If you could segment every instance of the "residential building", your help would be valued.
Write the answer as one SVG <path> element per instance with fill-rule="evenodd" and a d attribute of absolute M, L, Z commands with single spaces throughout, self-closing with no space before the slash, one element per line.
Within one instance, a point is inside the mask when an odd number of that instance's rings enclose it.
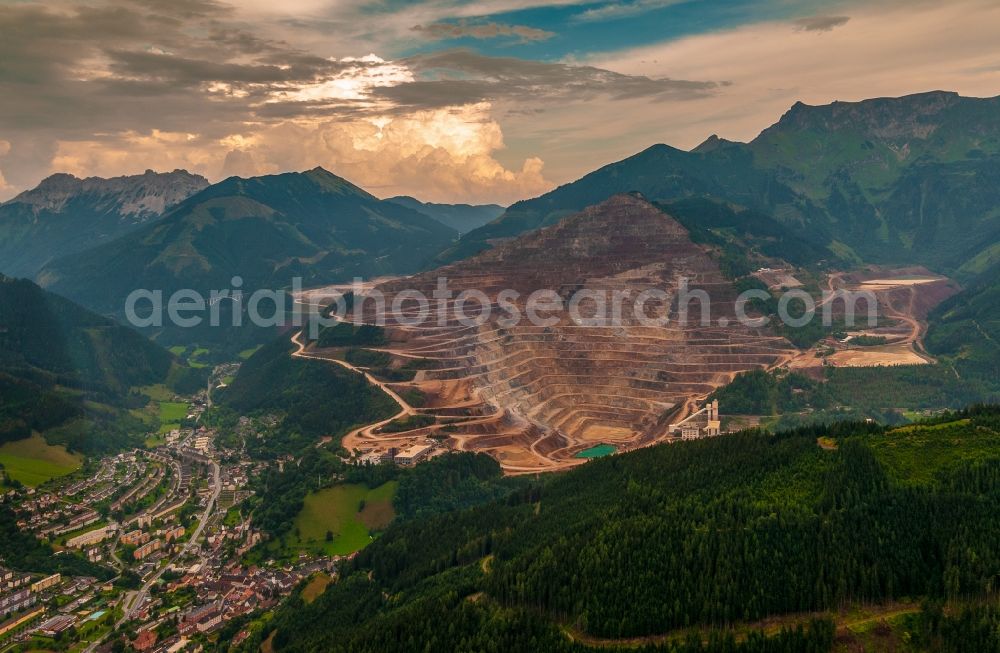
<path fill-rule="evenodd" d="M 56 573 L 34 582 L 31 586 L 31 591 L 34 593 L 38 593 L 46 590 L 58 585 L 61 581 L 61 574 Z"/>
<path fill-rule="evenodd" d="M 110 531 L 108 525 L 100 528 L 87 532 L 69 539 L 66 542 L 66 546 L 70 548 L 82 548 L 100 543 L 109 537 Z"/>
<path fill-rule="evenodd" d="M 161 549 L 162 547 L 162 540 L 156 539 L 140 546 L 132 553 L 135 560 L 141 560 L 147 557 L 151 554 Z"/>

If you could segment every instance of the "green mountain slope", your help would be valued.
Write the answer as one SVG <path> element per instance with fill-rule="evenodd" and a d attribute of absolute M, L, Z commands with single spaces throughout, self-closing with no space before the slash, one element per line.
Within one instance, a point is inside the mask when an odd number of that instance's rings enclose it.
<path fill-rule="evenodd" d="M 639 191 L 652 201 L 671 201 L 693 197 L 711 197 L 760 212 L 781 222 L 796 236 L 845 256 L 869 262 L 923 264 L 945 271 L 973 274 L 997 259 L 1000 236 L 1000 98 L 965 98 L 953 93 L 937 92 L 814 107 L 799 103 L 750 143 L 734 143 L 713 137 L 689 153 L 659 144 L 534 199 L 513 204 L 499 219 L 466 235 L 440 259 L 460 259 L 486 247 L 492 239 L 510 237 L 542 226 L 618 192 Z"/>
<path fill-rule="evenodd" d="M 319 168 L 305 172 L 244 179 L 235 177 L 220 182 L 191 197 L 159 221 L 105 245 L 60 260 L 46 267 L 38 277 L 44 286 L 102 312 L 121 313 L 127 294 L 138 288 L 162 291 L 165 300 L 178 289 L 193 289 L 208 297 L 209 290 L 232 288 L 232 277 L 241 276 L 245 295 L 258 288 L 290 288 L 293 277 L 301 277 L 305 286 L 415 270 L 456 236 L 456 232 L 418 212 L 378 198 Z M 181 329 L 173 331 L 174 340 L 183 341 L 196 337 L 227 341 L 233 334 Z"/>
<path fill-rule="evenodd" d="M 504 207 L 495 204 L 481 205 L 457 204 L 426 203 L 408 196 L 396 196 L 386 200 L 418 211 L 454 229 L 460 233 L 464 233 L 481 226 L 497 218 L 504 213 Z"/>
<path fill-rule="evenodd" d="M 968 650 L 980 631 L 954 629 L 944 649 L 923 645 L 916 634 L 925 626 L 918 611 L 921 599 L 989 601 L 1000 566 L 996 542 L 1000 534 L 1000 412 L 983 407 L 930 424 L 889 430 L 870 424 L 844 424 L 773 435 L 756 432 L 652 448 L 598 460 L 483 507 L 398 524 L 379 537 L 342 570 L 342 579 L 309 605 L 296 597 L 242 649 L 254 651 L 271 628 L 277 629 L 269 643 L 275 651 L 585 651 L 592 637 L 617 651 L 648 644 L 651 651 L 833 651 L 831 621 L 850 617 L 849 605 L 880 606 L 903 600 L 914 606 L 898 625 L 915 639 L 911 651 Z M 742 626 L 765 618 L 773 630 L 785 624 L 791 630 L 770 639 L 753 633 L 741 645 L 730 639 L 762 626 Z M 837 642 L 857 651 L 866 631 L 845 629 Z M 709 630 L 731 628 L 730 633 L 708 637 Z M 995 613 L 991 643 L 997 646 Z"/>
<path fill-rule="evenodd" d="M 60 257 L 85 250 L 133 231 L 142 225 L 159 217 L 168 209 L 209 185 L 203 177 L 179 169 L 169 173 L 147 171 L 143 174 L 105 179 L 94 177 L 80 179 L 68 174 L 51 175 L 37 186 L 0 205 L 0 272 L 11 276 L 32 278 L 47 263 Z"/>
<path fill-rule="evenodd" d="M 134 331 L 41 289 L 32 282 L 0 276 L 0 441 L 28 437 L 32 431 L 42 432 L 49 441 L 66 444 L 75 450 L 87 452 L 114 448 L 141 426 L 130 419 L 124 409 L 139 396 L 129 396 L 133 388 L 171 380 L 176 382 L 184 373 L 170 353 Z"/>
<path fill-rule="evenodd" d="M 456 245 L 439 258 L 443 261 L 462 259 L 486 248 L 491 240 L 514 237 L 524 232 L 549 225 L 568 215 L 604 201 L 614 194 L 637 191 L 651 201 L 665 202 L 694 197 L 709 197 L 718 198 L 747 207 L 762 209 L 768 206 L 767 198 L 774 193 L 787 202 L 793 198 L 791 190 L 777 183 L 772 175 L 753 166 L 752 155 L 743 148 L 732 147 L 710 153 L 688 152 L 662 144 L 653 146 L 627 159 L 603 167 L 574 182 L 562 186 L 540 197 L 515 203 L 498 219 L 465 235 Z"/>
<path fill-rule="evenodd" d="M 936 355 L 948 356 L 951 362 L 962 375 L 987 378 L 1000 388 L 1000 263 L 980 275 L 961 293 L 950 298 L 936 308 L 930 317 L 930 326 L 926 339 L 927 349 Z"/>
<path fill-rule="evenodd" d="M 219 406 L 215 418 L 231 424 L 239 416 L 270 416 L 274 418 L 273 432 L 268 438 L 247 441 L 247 449 L 252 455 L 268 459 L 310 448 L 323 436 L 339 437 L 351 428 L 389 418 L 398 411 L 398 406 L 388 395 L 370 384 L 360 375 L 328 362 L 290 356 L 294 347 L 287 334 L 263 346 L 242 365 L 233 382 L 216 396 Z"/>

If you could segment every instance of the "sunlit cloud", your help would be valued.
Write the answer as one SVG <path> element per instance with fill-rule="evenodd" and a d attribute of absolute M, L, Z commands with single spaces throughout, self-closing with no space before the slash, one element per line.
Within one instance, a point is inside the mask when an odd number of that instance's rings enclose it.
<path fill-rule="evenodd" d="M 343 70 L 321 81 L 303 84 L 292 90 L 286 91 L 277 91 L 272 101 L 315 102 L 352 100 L 366 102 L 365 106 L 375 108 L 377 103 L 373 101 L 372 91 L 379 87 L 387 87 L 414 81 L 413 72 L 404 65 L 386 61 L 374 54 L 358 58 L 343 58 L 338 61 L 346 65 Z"/>
<path fill-rule="evenodd" d="M 234 134 L 213 140 L 185 132 L 126 133 L 111 141 L 61 141 L 53 161 L 53 168 L 81 176 L 111 176 L 126 171 L 140 171 L 152 165 L 161 170 L 184 168 L 215 179 L 233 175 L 246 177 L 309 168 L 320 165 L 382 197 L 415 192 L 429 201 L 451 201 L 460 196 L 471 201 L 508 203 L 546 191 L 553 185 L 543 174 L 543 162 L 537 157 L 528 157 L 516 168 L 505 167 L 495 159 L 495 153 L 505 147 L 500 125 L 490 117 L 491 105 L 482 104 L 445 109 L 419 111 L 400 116 L 329 121 L 286 121 L 261 128 L 249 134 Z"/>

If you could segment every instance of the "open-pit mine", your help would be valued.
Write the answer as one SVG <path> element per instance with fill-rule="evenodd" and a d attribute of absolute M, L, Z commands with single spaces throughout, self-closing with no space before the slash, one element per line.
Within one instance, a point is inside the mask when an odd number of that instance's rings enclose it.
<path fill-rule="evenodd" d="M 380 314 L 375 300 L 355 298 L 345 322 L 372 324 L 384 322 L 386 343 L 364 348 L 382 354 L 380 385 L 391 392 L 403 408 L 395 420 L 358 429 L 343 438 L 346 449 L 376 457 L 387 451 L 420 451 L 425 445 L 489 453 L 511 474 L 553 470 L 585 462 L 586 452 L 600 445 L 622 451 L 677 437 L 669 428 L 694 412 L 698 402 L 742 371 L 771 367 L 796 353 L 787 341 L 763 328 L 752 328 L 736 320 L 736 289 L 722 274 L 710 250 L 692 242 L 685 227 L 638 196 L 620 195 L 541 230 L 501 244 L 468 260 L 413 277 L 388 281 L 375 286 L 390 307 L 395 302 L 402 310 Z M 454 305 L 464 290 L 482 292 L 493 304 L 504 290 L 522 318 L 509 324 L 510 312 L 495 311 L 478 325 L 460 321 Z M 560 298 L 583 297 L 574 316 L 570 311 L 536 312 L 550 321 L 542 326 L 527 318 L 528 298 L 537 290 L 553 290 Z M 329 359 L 346 365 L 344 348 L 319 348 L 313 343 L 301 347 L 297 355 Z M 616 297 L 627 296 L 620 318 L 583 324 L 579 318 L 607 317 L 611 311 L 594 297 Z M 711 300 L 704 316 L 698 298 L 687 302 L 688 318 L 681 321 L 683 282 L 690 298 L 704 292 Z M 429 316 L 414 325 L 421 307 L 406 298 L 416 290 L 429 299 Z M 446 279 L 451 298 L 432 298 L 441 278 Z M 464 313 L 474 318 L 482 307 L 474 301 L 466 302 Z M 385 375 L 408 380 L 388 382 Z M 370 381 L 379 374 L 367 368 Z M 645 297 L 636 311 L 634 300 Z"/>

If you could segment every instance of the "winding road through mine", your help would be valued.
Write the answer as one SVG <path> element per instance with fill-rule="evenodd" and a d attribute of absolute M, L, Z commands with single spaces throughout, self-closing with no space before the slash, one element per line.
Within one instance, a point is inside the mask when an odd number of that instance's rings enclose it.
<path fill-rule="evenodd" d="M 400 411 L 391 417 L 381 421 L 358 428 L 344 436 L 342 441 L 344 447 L 350 450 L 358 443 L 359 436 L 372 437 L 372 432 L 398 419 L 417 414 L 415 409 L 386 383 L 378 379 L 366 370 L 355 366 L 343 360 L 331 357 L 314 354 L 309 352 L 306 345 L 303 341 L 303 332 L 300 330 L 292 336 L 291 341 L 298 348 L 292 353 L 292 357 L 318 360 L 339 365 L 350 371 L 363 375 L 369 383 L 377 387 L 391 397 L 400 407 Z M 405 439 L 405 434 L 400 439 Z"/>

